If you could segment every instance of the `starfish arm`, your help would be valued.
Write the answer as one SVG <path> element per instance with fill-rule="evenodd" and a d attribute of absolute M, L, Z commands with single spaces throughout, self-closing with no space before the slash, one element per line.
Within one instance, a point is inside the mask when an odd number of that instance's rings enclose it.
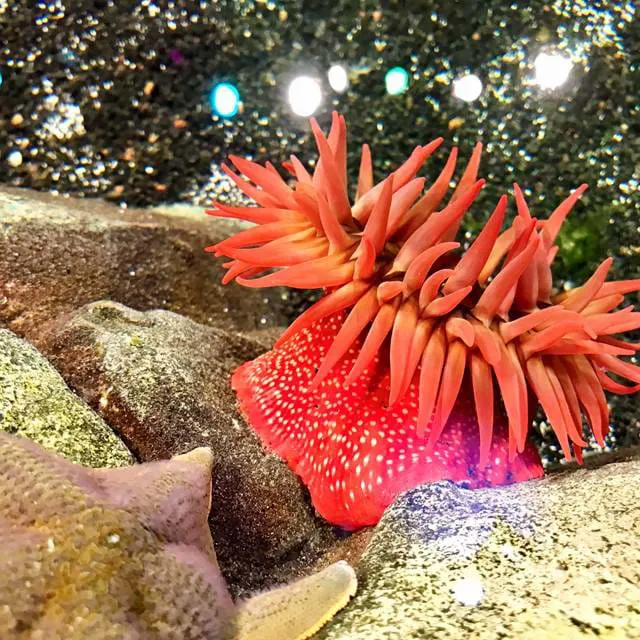
<path fill-rule="evenodd" d="M 344 561 L 340 561 L 317 573 L 287 585 L 256 595 L 245 601 L 239 603 L 237 616 L 238 640 L 305 640 L 313 635 L 341 609 L 345 606 L 355 593 L 357 582 L 354 570 Z"/>

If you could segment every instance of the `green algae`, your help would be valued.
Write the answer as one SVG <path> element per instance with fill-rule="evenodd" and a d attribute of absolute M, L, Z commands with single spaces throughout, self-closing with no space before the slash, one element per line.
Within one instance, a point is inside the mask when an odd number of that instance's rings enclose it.
<path fill-rule="evenodd" d="M 118 467 L 133 463 L 133 456 L 106 423 L 69 389 L 60 375 L 36 349 L 7 330 L 0 330 L 0 430 L 28 438 L 76 463 L 92 467 Z"/>

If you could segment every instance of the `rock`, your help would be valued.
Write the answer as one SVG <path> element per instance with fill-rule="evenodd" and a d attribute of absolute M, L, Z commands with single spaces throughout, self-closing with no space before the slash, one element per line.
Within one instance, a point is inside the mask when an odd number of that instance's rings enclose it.
<path fill-rule="evenodd" d="M 74 462 L 93 467 L 116 467 L 132 463 L 133 459 L 126 447 L 105 422 L 83 402 L 71 392 L 62 378 L 40 353 L 30 345 L 7 330 L 0 330 L 0 430 L 26 437 Z"/>
<path fill-rule="evenodd" d="M 319 637 L 324 640 L 349 640 L 431 638 L 517 638 L 521 640 L 640 637 L 640 546 L 637 541 L 640 523 L 640 456 L 630 461 L 550 475 L 545 479 L 498 488 L 469 491 L 445 482 L 423 486 L 404 494 L 388 509 L 377 528 L 360 564 L 358 596 Z"/>
<path fill-rule="evenodd" d="M 334 538 L 332 530 L 315 516 L 306 492 L 298 479 L 278 457 L 265 451 L 254 432 L 248 428 L 236 409 L 236 400 L 228 382 L 230 372 L 242 362 L 258 355 L 265 348 L 251 339 L 216 328 L 204 326 L 168 311 L 137 312 L 117 303 L 99 301 L 51 325 L 42 338 L 42 347 L 66 379 L 89 403 L 99 411 L 142 461 L 164 458 L 201 446 L 211 447 L 215 458 L 213 504 L 211 524 L 221 567 L 233 592 L 265 587 L 275 582 L 288 581 L 299 569 L 311 564 Z"/>
<path fill-rule="evenodd" d="M 223 286 L 220 282 L 224 271 L 219 260 L 204 252 L 204 248 L 226 237 L 236 228 L 234 224 L 208 217 L 202 209 L 150 210 L 121 209 L 97 200 L 82 200 L 2 187 L 0 191 L 0 324 L 37 344 L 39 326 L 61 313 L 69 312 L 87 303 L 106 298 L 121 302 L 140 310 L 162 308 L 182 313 L 201 322 L 225 328 L 255 329 L 270 325 L 287 324 L 282 312 L 287 293 L 282 290 L 248 290 L 235 284 Z"/>

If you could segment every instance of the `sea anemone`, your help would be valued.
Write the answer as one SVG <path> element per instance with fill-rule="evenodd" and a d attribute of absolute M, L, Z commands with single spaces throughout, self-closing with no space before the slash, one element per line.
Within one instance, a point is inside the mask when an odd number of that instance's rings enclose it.
<path fill-rule="evenodd" d="M 566 458 L 582 461 L 584 415 L 598 444 L 603 447 L 610 420 L 604 390 L 626 394 L 640 390 L 640 367 L 619 358 L 633 355 L 640 346 L 613 336 L 640 327 L 640 315 L 628 307 L 616 311 L 626 294 L 640 289 L 640 280 L 605 282 L 612 260 L 608 257 L 582 286 L 558 293 L 553 290 L 551 269 L 558 247 L 554 244 L 563 221 L 587 187 L 579 186 L 544 220 L 532 216 L 519 186 L 513 185 L 517 212 L 511 225 L 502 233 L 508 198 L 502 195 L 482 231 L 464 252 L 454 239 L 462 219 L 485 183 L 477 178 L 482 146 L 477 144 L 451 196 L 444 202 L 456 169 L 457 149 L 453 148 L 437 180 L 423 193 L 425 180 L 415 175 L 442 142 L 442 138 L 416 148 L 405 163 L 374 186 L 370 149 L 363 145 L 354 204 L 348 194 L 346 125 L 343 117 L 334 112 L 329 137 L 310 119 L 320 156 L 311 175 L 295 155 L 283 166 L 293 177 L 287 183 L 270 162 L 262 165 L 231 155 L 231 161 L 246 180 L 225 165 L 222 169 L 257 206 L 234 208 L 218 202 L 210 215 L 242 219 L 256 224 L 207 249 L 229 258 L 224 283 L 234 280 L 247 287 L 323 288 L 326 294 L 292 323 L 271 351 L 237 369 L 232 380 L 244 415 L 263 440 L 282 456 L 308 487 L 315 507 L 328 521 L 351 529 L 376 522 L 395 495 L 422 482 L 450 479 L 474 487 L 528 479 L 542 475 L 541 460 L 527 436 L 539 402 Z M 631 387 L 611 377 L 610 373 L 634 382 Z"/>

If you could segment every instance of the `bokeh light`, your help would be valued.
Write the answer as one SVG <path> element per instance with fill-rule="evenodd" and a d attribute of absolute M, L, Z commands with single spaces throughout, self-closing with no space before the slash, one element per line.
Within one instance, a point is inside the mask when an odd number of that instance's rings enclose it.
<path fill-rule="evenodd" d="M 477 606 L 482 601 L 484 594 L 483 585 L 479 579 L 472 577 L 460 578 L 453 586 L 452 590 L 454 598 L 461 604 L 465 606 Z"/>
<path fill-rule="evenodd" d="M 453 92 L 454 96 L 466 102 L 471 102 L 476 100 L 482 93 L 483 85 L 479 77 L 474 74 L 469 74 L 456 79 L 453 84 Z"/>
<path fill-rule="evenodd" d="M 337 92 L 344 92 L 348 86 L 348 78 L 347 71 L 343 65 L 332 65 L 328 71 L 328 80 L 332 89 Z"/>
<path fill-rule="evenodd" d="M 237 114 L 240 106 L 240 95 L 238 89 L 232 84 L 227 82 L 223 82 L 215 85 L 211 90 L 210 99 L 211 108 L 215 114 L 223 118 L 231 118 Z"/>
<path fill-rule="evenodd" d="M 387 93 L 391 95 L 397 95 L 401 94 L 407 90 L 409 83 L 409 74 L 403 67 L 395 67 L 386 72 L 385 78 L 385 85 Z"/>
<path fill-rule="evenodd" d="M 18 150 L 14 150 L 9 153 L 7 157 L 7 161 L 10 167 L 15 168 L 21 166 L 23 162 L 23 158 L 22 153 Z"/>
<path fill-rule="evenodd" d="M 315 78 L 308 76 L 298 76 L 290 83 L 288 91 L 288 97 L 291 108 L 295 114 L 303 117 L 307 117 L 313 115 L 320 105 L 322 101 L 322 92 L 320 82 Z"/>
<path fill-rule="evenodd" d="M 567 57 L 559 53 L 549 53 L 541 52 L 535 59 L 534 63 L 535 75 L 535 81 L 542 89 L 554 89 L 559 87 L 566 82 L 573 66 L 571 60 Z"/>

